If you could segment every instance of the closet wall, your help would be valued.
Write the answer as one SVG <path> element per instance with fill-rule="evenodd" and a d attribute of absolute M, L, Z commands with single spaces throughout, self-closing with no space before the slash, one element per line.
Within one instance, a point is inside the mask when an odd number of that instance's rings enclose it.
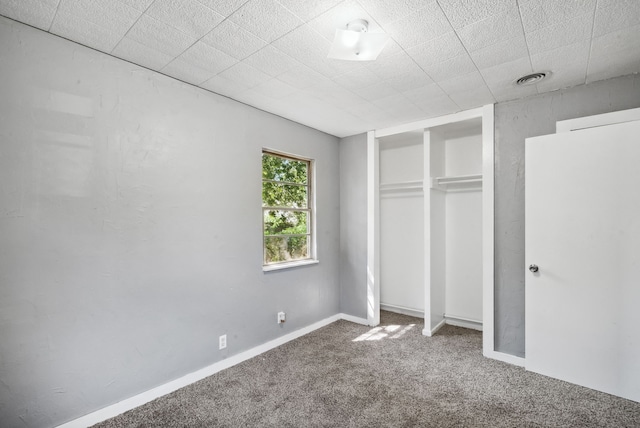
<path fill-rule="evenodd" d="M 424 200 L 422 186 L 424 174 L 424 154 L 423 131 L 406 133 L 386 138 L 380 142 L 380 215 L 381 219 L 380 252 L 382 262 L 380 271 L 381 279 L 380 302 L 382 309 L 422 316 L 424 309 Z"/>

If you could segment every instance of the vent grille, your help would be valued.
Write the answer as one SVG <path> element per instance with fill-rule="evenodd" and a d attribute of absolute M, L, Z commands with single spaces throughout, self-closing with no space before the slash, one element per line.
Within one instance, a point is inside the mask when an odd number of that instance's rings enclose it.
<path fill-rule="evenodd" d="M 519 78 L 514 83 L 519 86 L 523 86 L 536 84 L 550 75 L 550 72 L 538 72 L 526 75 Z"/>

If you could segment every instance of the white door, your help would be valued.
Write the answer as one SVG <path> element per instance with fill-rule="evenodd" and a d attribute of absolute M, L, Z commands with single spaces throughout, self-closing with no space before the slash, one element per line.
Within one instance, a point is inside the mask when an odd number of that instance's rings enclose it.
<path fill-rule="evenodd" d="M 639 121 L 526 139 L 526 265 L 526 339 L 525 369 L 640 402 L 640 122 Z M 529 271 L 529 265 L 538 265 L 539 271 L 535 273 Z"/>

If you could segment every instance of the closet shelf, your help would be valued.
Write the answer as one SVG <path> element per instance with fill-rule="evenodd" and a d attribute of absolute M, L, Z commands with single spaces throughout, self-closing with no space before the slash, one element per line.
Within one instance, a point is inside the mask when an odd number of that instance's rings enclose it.
<path fill-rule="evenodd" d="M 443 191 L 469 190 L 472 189 L 481 189 L 482 185 L 482 174 L 475 174 L 471 175 L 450 176 L 440 177 L 431 178 L 431 188 Z"/>
<path fill-rule="evenodd" d="M 390 183 L 380 183 L 379 189 L 381 194 L 389 194 L 400 193 L 404 194 L 409 193 L 421 193 L 423 190 L 423 183 L 422 179 L 417 181 L 392 182 Z"/>

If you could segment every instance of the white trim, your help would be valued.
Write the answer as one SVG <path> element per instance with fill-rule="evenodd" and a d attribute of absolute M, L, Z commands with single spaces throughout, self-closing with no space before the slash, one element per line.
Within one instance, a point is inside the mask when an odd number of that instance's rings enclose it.
<path fill-rule="evenodd" d="M 367 166 L 368 182 L 368 199 L 370 203 L 368 214 L 368 248 L 370 256 L 377 248 L 376 236 L 379 236 L 379 214 L 375 206 L 380 194 L 377 181 L 379 168 L 378 156 L 379 148 L 376 138 L 424 129 L 425 153 L 428 152 L 427 142 L 430 138 L 429 129 L 436 126 L 473 119 L 481 118 L 482 122 L 482 206 L 483 217 L 482 221 L 483 235 L 483 318 L 482 322 L 483 340 L 483 354 L 493 358 L 504 360 L 501 353 L 496 353 L 494 349 L 494 293 L 494 260 L 495 256 L 494 223 L 495 180 L 494 175 L 495 150 L 494 143 L 495 131 L 494 126 L 495 114 L 493 103 L 482 107 L 398 126 L 371 131 L 367 134 L 368 148 L 368 162 Z M 377 259 L 372 256 L 368 258 L 367 272 L 369 282 L 375 283 L 377 295 L 368 292 L 367 299 L 368 309 L 373 308 L 379 314 L 379 255 L 378 251 Z M 431 319 L 429 294 L 425 292 L 425 328 L 422 333 L 429 337 L 447 322 L 443 320 L 433 329 L 429 330 Z M 430 276 L 430 265 L 425 262 L 425 281 Z M 425 178 L 429 169 L 429 156 L 425 154 Z M 425 231 L 425 251 L 429 251 L 429 236 Z M 425 202 L 425 213 L 429 212 L 430 206 Z M 372 297 L 377 301 L 371 304 Z M 372 262 L 375 266 L 372 270 Z M 425 197 L 426 202 L 430 199 Z"/>
<path fill-rule="evenodd" d="M 483 341 L 483 352 L 486 353 L 495 351 L 494 326 L 494 285 L 495 281 L 494 272 L 495 246 L 494 239 L 494 201 L 495 197 L 494 178 L 495 149 L 494 144 L 494 104 L 489 104 L 482 107 L 482 173 L 483 177 L 482 202 L 483 217 L 482 221 L 483 269 L 483 317 L 482 321 Z"/>
<path fill-rule="evenodd" d="M 366 272 L 367 282 L 366 286 L 367 294 L 366 308 L 367 312 L 367 318 L 369 326 L 377 326 L 380 322 L 380 288 L 379 284 L 380 272 L 380 262 L 379 239 L 380 232 L 379 217 L 379 143 L 375 136 L 374 130 L 367 133 L 367 261 Z"/>
<path fill-rule="evenodd" d="M 483 352 L 483 355 L 488 358 L 494 359 L 500 361 L 520 367 L 525 367 L 525 358 L 519 357 L 513 355 L 500 352 L 496 351 L 491 351 L 489 352 Z"/>
<path fill-rule="evenodd" d="M 339 313 L 340 319 L 354 323 L 367 326 L 370 326 L 368 320 L 364 318 L 354 316 L 347 314 L 341 313 L 340 315 Z"/>
<path fill-rule="evenodd" d="M 428 119 L 417 121 L 402 125 L 375 130 L 375 137 L 379 138 L 396 134 L 423 129 L 431 128 L 437 126 L 455 122 L 464 121 L 469 119 L 478 118 L 483 116 L 483 111 L 487 106 L 482 107 Z"/>
<path fill-rule="evenodd" d="M 341 319 L 360 324 L 367 325 L 367 320 L 342 313 L 339 313 L 307 326 L 240 353 L 201 369 L 159 386 L 68 422 L 58 426 L 58 428 L 82 428 L 99 423 L 145 404 L 155 399 L 175 391 L 261 354 L 314 331 Z"/>
<path fill-rule="evenodd" d="M 426 326 L 426 324 L 425 323 L 425 327 L 422 332 L 423 336 L 431 337 L 446 324 L 446 320 L 442 319 L 433 329 L 429 330 Z"/>
<path fill-rule="evenodd" d="M 405 307 L 401 306 L 385 304 L 380 302 L 380 309 L 382 310 L 420 318 L 424 318 L 424 311 L 419 310 Z"/>
<path fill-rule="evenodd" d="M 583 117 L 556 122 L 556 133 L 569 132 L 582 129 L 603 126 L 620 123 L 640 120 L 640 108 L 634 108 L 636 109 L 631 109 L 584 117 Z"/>
<path fill-rule="evenodd" d="M 451 325 L 459 327 L 481 331 L 483 330 L 483 326 L 481 322 L 462 318 L 457 318 L 459 317 L 445 315 L 445 321 L 447 325 Z"/>
<path fill-rule="evenodd" d="M 263 265 L 263 272 L 268 272 L 298 267 L 316 264 L 319 264 L 319 260 L 315 259 L 305 259 L 303 260 L 298 260 L 291 262 L 276 263 L 269 265 Z"/>

